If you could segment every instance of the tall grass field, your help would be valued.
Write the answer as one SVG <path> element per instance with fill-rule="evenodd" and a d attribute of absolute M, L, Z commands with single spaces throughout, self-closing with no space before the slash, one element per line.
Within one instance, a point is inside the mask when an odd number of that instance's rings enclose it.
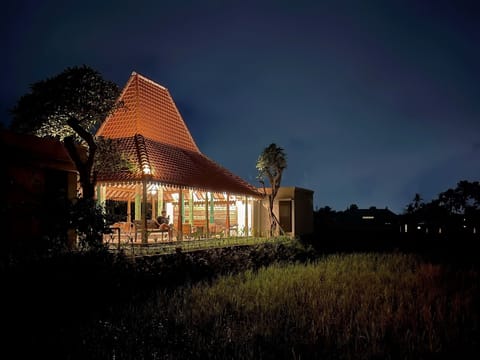
<path fill-rule="evenodd" d="M 92 358 L 115 359 L 385 359 L 462 358 L 479 355 L 479 275 L 477 269 L 455 267 L 425 262 L 414 255 L 365 253 L 326 256 L 307 264 L 278 264 L 252 271 L 221 277 L 209 283 L 202 283 L 169 290 L 159 290 L 146 299 L 133 301 L 120 307 L 112 307 L 111 312 L 80 331 L 77 355 Z"/>

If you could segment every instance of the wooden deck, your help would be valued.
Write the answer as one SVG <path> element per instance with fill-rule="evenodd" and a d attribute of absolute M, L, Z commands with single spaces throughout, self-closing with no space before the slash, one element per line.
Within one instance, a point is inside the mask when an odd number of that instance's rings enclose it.
<path fill-rule="evenodd" d="M 231 226 L 230 234 L 226 234 L 225 228 L 216 224 L 209 224 L 208 234 L 204 223 L 192 226 L 189 224 L 183 224 L 181 237 L 176 228 L 173 228 L 171 241 L 168 237 L 168 232 L 153 228 L 147 228 L 147 243 L 142 243 L 142 228 L 137 226 L 134 223 L 122 222 L 111 225 L 112 233 L 104 235 L 104 242 L 110 246 L 115 246 L 120 247 L 126 244 L 135 245 L 147 245 L 151 244 L 176 242 L 180 239 L 186 241 L 212 239 L 217 239 L 238 236 L 237 226 Z"/>
<path fill-rule="evenodd" d="M 130 240 L 118 242 L 117 241 L 107 242 L 108 247 L 112 251 L 122 251 L 131 256 L 152 256 L 170 254 L 179 251 L 185 252 L 202 250 L 212 248 L 218 248 L 236 246 L 241 246 L 256 245 L 264 243 L 284 243 L 293 241 L 291 237 L 283 236 L 281 237 L 264 238 L 258 237 L 214 237 L 198 239 L 188 239 L 181 241 L 174 240 L 170 241 L 156 241 L 149 239 L 149 243 L 135 242 Z"/>

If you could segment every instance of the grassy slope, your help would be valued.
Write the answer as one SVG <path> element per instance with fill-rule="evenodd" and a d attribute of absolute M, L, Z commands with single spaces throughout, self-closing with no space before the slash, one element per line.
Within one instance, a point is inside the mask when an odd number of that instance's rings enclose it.
<path fill-rule="evenodd" d="M 198 284 L 179 288 L 172 292 L 159 290 L 155 295 L 119 308 L 84 330 L 81 336 L 85 345 L 82 349 L 90 356 L 126 358 L 132 359 L 151 358 L 247 358 L 251 359 L 332 358 L 358 359 L 385 358 L 418 358 L 478 351 L 478 326 L 479 276 L 476 270 L 451 268 L 447 266 L 422 262 L 415 255 L 364 253 L 366 254 L 330 255 L 308 264 L 279 264 L 222 277 L 211 284 Z"/>

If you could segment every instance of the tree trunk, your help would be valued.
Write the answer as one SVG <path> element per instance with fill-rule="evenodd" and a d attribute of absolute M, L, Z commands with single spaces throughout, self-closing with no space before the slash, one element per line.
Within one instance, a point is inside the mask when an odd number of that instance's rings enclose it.
<path fill-rule="evenodd" d="M 82 198 L 92 207 L 88 210 L 95 214 L 95 190 L 97 174 L 93 171 L 94 159 L 97 148 L 94 137 L 93 135 L 81 127 L 76 119 L 70 118 L 67 122 L 78 135 L 87 143 L 88 149 L 87 157 L 80 153 L 81 149 L 75 142 L 73 136 L 69 136 L 64 139 L 65 146 L 79 173 L 80 182 L 82 189 Z M 88 244 L 100 244 L 102 241 L 102 236 L 93 227 L 90 232 L 86 235 Z"/>
<path fill-rule="evenodd" d="M 269 210 L 270 230 L 270 236 L 272 237 L 276 235 L 277 221 L 277 219 L 274 213 L 274 197 L 271 195 L 269 195 Z"/>

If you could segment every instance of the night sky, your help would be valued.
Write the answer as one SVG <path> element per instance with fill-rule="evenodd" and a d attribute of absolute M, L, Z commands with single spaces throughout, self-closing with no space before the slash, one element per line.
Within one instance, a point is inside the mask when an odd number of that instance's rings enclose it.
<path fill-rule="evenodd" d="M 400 213 L 418 191 L 427 202 L 461 180 L 475 181 L 480 179 L 480 2 L 442 1 L 193 1 L 67 1 L 7 0 L 0 15 L 2 45 L 0 95 L 0 118 L 5 125 L 10 121 L 9 110 L 32 83 L 56 75 L 68 67 L 85 64 L 97 70 L 106 78 L 123 87 L 133 70 L 168 88 L 201 151 L 214 160 L 251 183 L 257 186 L 255 163 L 261 151 L 272 142 L 284 148 L 288 158 L 288 168 L 284 171 L 283 185 L 307 188 L 314 191 L 314 208 L 328 206 L 341 211 L 354 202 L 360 207 L 378 206 Z"/>

